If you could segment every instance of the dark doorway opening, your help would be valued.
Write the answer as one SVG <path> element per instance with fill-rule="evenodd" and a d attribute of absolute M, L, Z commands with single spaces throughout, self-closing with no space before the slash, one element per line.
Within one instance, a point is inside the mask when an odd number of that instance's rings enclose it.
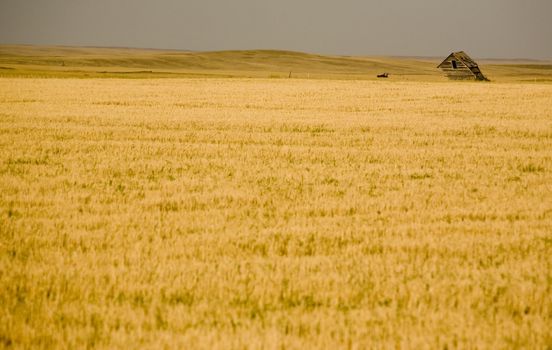
<path fill-rule="evenodd" d="M 453 69 L 457 69 L 457 62 L 454 60 L 451 61 Z"/>

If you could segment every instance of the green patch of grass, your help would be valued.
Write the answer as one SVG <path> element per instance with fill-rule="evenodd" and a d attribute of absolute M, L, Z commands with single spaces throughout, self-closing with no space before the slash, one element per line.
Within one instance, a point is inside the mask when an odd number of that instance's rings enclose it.
<path fill-rule="evenodd" d="M 536 165 L 532 163 L 528 163 L 530 164 L 526 164 L 519 167 L 519 170 L 525 173 L 533 173 L 544 172 L 545 170 L 545 168 L 544 167 L 540 165 Z"/>
<path fill-rule="evenodd" d="M 432 178 L 432 175 L 428 173 L 414 173 L 410 175 L 410 179 L 415 180 L 421 180 L 428 179 Z"/>

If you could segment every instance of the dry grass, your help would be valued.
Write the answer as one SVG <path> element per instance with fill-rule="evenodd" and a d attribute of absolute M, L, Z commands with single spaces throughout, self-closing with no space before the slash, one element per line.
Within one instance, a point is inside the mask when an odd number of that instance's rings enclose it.
<path fill-rule="evenodd" d="M 21 77 L 106 78 L 130 78 L 134 79 L 207 77 L 222 78 L 238 77 L 243 78 L 288 78 L 291 71 L 293 78 L 310 79 L 377 80 L 376 75 L 385 72 L 390 73 L 390 80 L 397 81 L 432 82 L 447 81 L 441 71 L 435 67 L 450 53 L 444 52 L 443 57 L 431 58 L 333 56 L 286 51 L 268 50 L 256 50 L 209 52 L 196 52 L 138 49 L 0 45 L 0 77 Z M 552 82 L 552 61 L 528 61 L 480 60 L 482 72 L 494 82 L 517 82 L 548 83 Z"/>
<path fill-rule="evenodd" d="M 536 84 L 410 83 L 343 81 L 206 79 L 166 80 L 0 79 L 0 347 L 241 348 L 551 348 L 552 142 L 552 86 Z"/>

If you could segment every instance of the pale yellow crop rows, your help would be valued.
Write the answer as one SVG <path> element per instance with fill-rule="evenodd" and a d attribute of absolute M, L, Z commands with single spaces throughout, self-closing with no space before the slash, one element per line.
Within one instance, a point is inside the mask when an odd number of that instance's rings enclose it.
<path fill-rule="evenodd" d="M 552 174 L 552 85 L 473 83 L 415 83 L 288 80 L 144 80 L 0 79 L 0 347 L 241 348 L 542 348 L 552 347 Z"/>

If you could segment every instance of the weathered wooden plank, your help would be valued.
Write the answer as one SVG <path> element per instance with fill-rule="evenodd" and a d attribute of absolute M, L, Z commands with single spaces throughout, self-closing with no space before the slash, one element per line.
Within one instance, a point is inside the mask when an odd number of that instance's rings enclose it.
<path fill-rule="evenodd" d="M 473 74 L 473 72 L 471 70 L 467 69 L 443 69 L 443 71 L 449 73 L 466 74 Z"/>

